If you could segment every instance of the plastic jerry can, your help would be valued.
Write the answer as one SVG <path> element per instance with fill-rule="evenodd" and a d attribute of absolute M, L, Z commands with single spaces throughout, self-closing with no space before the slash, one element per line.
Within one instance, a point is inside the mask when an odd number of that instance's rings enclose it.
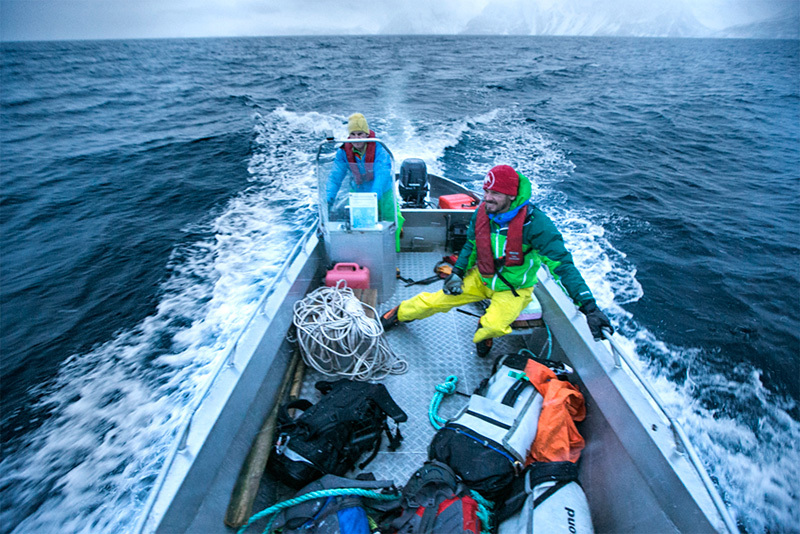
<path fill-rule="evenodd" d="M 335 286 L 339 280 L 344 280 L 349 288 L 354 289 L 368 289 L 370 277 L 368 268 L 359 265 L 355 263 L 336 263 L 331 270 L 327 271 L 325 279 L 325 285 L 329 287 Z"/>
<path fill-rule="evenodd" d="M 474 210 L 479 202 L 469 195 L 464 193 L 460 194 L 443 195 L 439 197 L 439 205 L 440 209 L 455 209 Z"/>

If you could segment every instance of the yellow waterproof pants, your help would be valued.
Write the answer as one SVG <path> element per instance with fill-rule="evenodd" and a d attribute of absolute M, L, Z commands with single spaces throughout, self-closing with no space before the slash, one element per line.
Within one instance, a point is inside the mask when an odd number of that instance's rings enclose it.
<path fill-rule="evenodd" d="M 477 268 L 473 268 L 466 274 L 463 285 L 463 293 L 459 295 L 448 295 L 441 291 L 433 293 L 423 292 L 412 298 L 402 302 L 399 307 L 397 316 L 399 321 L 404 322 L 425 318 L 437 313 L 446 312 L 455 307 L 489 298 L 492 302 L 480 320 L 480 326 L 473 338 L 474 343 L 508 334 L 511 330 L 510 324 L 517 318 L 525 307 L 532 301 L 531 296 L 534 287 L 516 289 L 519 296 L 515 297 L 511 291 L 493 291 L 483 284 Z"/>

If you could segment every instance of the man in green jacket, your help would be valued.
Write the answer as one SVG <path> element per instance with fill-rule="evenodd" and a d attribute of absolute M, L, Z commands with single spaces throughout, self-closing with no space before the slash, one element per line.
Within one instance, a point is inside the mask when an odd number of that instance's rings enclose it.
<path fill-rule="evenodd" d="M 614 331 L 606 315 L 599 309 L 593 296 L 564 245 L 562 236 L 548 217 L 530 202 L 531 185 L 529 180 L 507 165 L 499 165 L 490 170 L 484 181 L 484 200 L 475 211 L 467 231 L 467 240 L 460 253 L 451 275 L 445 280 L 443 290 L 433 293 L 421 293 L 385 313 L 380 319 L 386 331 L 397 324 L 427 317 L 467 303 L 490 299 L 491 303 L 482 317 L 473 339 L 479 356 L 485 357 L 491 348 L 493 339 L 511 332 L 510 325 L 530 302 L 539 267 L 544 263 L 568 295 L 586 316 L 588 325 L 595 339 L 602 339 L 604 327 Z"/>

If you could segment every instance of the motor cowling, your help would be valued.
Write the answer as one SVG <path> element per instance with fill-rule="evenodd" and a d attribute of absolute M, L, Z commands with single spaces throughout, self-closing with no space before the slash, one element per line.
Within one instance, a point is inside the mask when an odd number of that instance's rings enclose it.
<path fill-rule="evenodd" d="M 429 185 L 426 165 L 423 160 L 416 158 L 410 158 L 403 161 L 401 165 L 400 172 L 399 191 L 405 205 L 409 207 L 424 207 L 426 197 L 429 190 Z"/>

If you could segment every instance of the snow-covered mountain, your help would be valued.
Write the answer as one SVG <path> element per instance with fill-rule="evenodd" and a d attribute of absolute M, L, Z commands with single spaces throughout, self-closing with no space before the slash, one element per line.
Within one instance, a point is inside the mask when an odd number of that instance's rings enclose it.
<path fill-rule="evenodd" d="M 664 3 L 657 5 L 647 2 L 633 1 L 599 2 L 595 0 L 571 0 L 553 1 L 545 0 L 522 3 L 511 0 L 492 0 L 480 13 L 469 21 L 462 33 L 471 34 L 570 35 L 676 37 L 710 37 L 714 32 L 697 20 L 690 10 L 681 2 Z"/>
<path fill-rule="evenodd" d="M 400 9 L 384 11 L 383 23 L 376 29 L 379 34 L 467 34 L 490 35 L 571 35 L 594 36 L 783 38 L 800 38 L 800 0 L 770 0 L 770 9 L 757 10 L 749 0 L 706 0 L 700 3 L 687 0 L 444 0 L 430 3 L 425 0 L 413 0 Z"/>

